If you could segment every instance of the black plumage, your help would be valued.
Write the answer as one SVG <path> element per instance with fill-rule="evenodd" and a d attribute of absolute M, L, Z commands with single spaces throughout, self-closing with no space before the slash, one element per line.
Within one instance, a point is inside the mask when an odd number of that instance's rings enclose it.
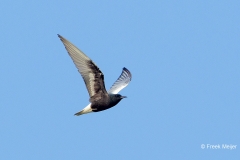
<path fill-rule="evenodd" d="M 92 112 L 96 112 L 108 109 L 114 106 L 120 102 L 123 98 L 126 98 L 126 96 L 123 96 L 117 93 L 128 85 L 131 80 L 131 74 L 129 70 L 124 67 L 121 75 L 120 76 L 108 92 L 106 91 L 104 81 L 104 75 L 94 62 L 88 57 L 80 50 L 70 42 L 61 36 L 59 34 L 58 36 L 63 43 L 65 47 L 81 75 L 82 76 L 89 94 L 91 103 L 82 110 L 74 115 L 79 115 L 88 113 Z"/>

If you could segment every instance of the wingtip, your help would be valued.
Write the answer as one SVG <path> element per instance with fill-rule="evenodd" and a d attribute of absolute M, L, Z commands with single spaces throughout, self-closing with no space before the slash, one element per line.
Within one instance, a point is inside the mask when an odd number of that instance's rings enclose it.
<path fill-rule="evenodd" d="M 68 41 L 68 40 L 64 38 L 64 37 L 59 34 L 57 34 L 57 35 L 61 41 L 62 41 L 65 46 L 66 42 L 71 43 L 69 42 Z M 67 50 L 66 46 L 65 47 Z"/>
<path fill-rule="evenodd" d="M 129 72 L 131 72 L 125 67 L 123 67 L 123 70 Z"/>
<path fill-rule="evenodd" d="M 125 67 L 123 67 L 123 70 L 128 73 L 129 77 L 130 75 L 130 81 L 132 79 L 132 75 L 130 71 Z"/>
<path fill-rule="evenodd" d="M 63 37 L 59 34 L 56 35 L 61 39 L 63 39 Z"/>

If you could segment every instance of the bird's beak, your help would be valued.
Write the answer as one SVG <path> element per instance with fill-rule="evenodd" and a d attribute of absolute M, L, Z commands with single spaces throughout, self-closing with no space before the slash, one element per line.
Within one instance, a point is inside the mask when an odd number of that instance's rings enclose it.
<path fill-rule="evenodd" d="M 126 96 L 121 96 L 121 99 L 126 98 L 128 97 Z"/>

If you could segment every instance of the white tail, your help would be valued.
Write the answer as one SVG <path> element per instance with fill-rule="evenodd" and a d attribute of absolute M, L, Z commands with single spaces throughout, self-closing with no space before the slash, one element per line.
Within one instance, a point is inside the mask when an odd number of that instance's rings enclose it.
<path fill-rule="evenodd" d="M 92 112 L 91 103 L 84 108 L 84 109 L 79 112 L 78 112 L 73 115 L 79 116 L 83 114 L 86 114 Z"/>

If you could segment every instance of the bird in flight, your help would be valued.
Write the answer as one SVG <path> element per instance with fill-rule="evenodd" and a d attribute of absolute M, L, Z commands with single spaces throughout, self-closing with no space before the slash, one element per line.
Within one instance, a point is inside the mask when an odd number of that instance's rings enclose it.
<path fill-rule="evenodd" d="M 70 42 L 60 35 L 58 33 L 58 36 L 64 45 L 69 55 L 72 59 L 79 72 L 83 78 L 90 97 L 89 102 L 90 100 L 90 104 L 80 111 L 74 114 L 77 116 L 88 113 L 93 112 L 97 112 L 105 110 L 110 108 L 114 106 L 119 103 L 122 99 L 127 97 L 119 94 L 117 93 L 120 91 L 124 88 L 130 83 L 132 76 L 130 72 L 127 68 L 124 67 L 120 76 L 119 77 L 112 86 L 109 91 L 106 91 L 104 81 L 104 75 L 94 62 L 88 57 L 79 49 Z"/>

